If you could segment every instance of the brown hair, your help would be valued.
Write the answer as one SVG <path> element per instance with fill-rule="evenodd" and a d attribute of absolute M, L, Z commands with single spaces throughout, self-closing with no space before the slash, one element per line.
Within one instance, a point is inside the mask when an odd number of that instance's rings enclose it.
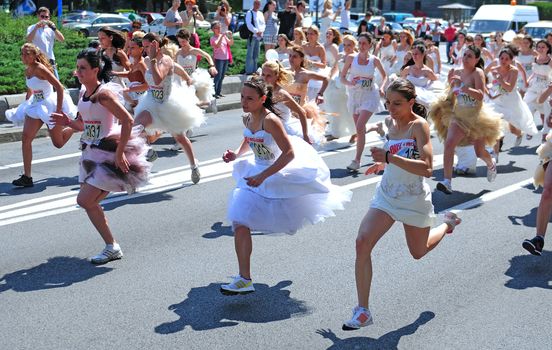
<path fill-rule="evenodd" d="M 274 102 L 272 99 L 272 87 L 266 84 L 264 80 L 257 76 L 253 76 L 243 84 L 243 87 L 248 87 L 253 89 L 257 92 L 260 97 L 267 96 L 263 103 L 263 107 L 267 109 L 271 112 L 280 117 L 280 113 L 274 108 Z"/>
<path fill-rule="evenodd" d="M 142 40 L 146 40 L 152 42 L 156 41 L 157 43 L 158 41 L 159 45 L 160 48 L 169 43 L 169 39 L 165 37 L 161 39 L 159 35 L 152 32 L 148 33 L 142 38 Z"/>
<path fill-rule="evenodd" d="M 415 87 L 409 80 L 401 78 L 397 78 L 391 82 L 386 91 L 386 93 L 390 92 L 394 92 L 398 93 L 402 96 L 409 101 L 417 98 Z M 412 111 L 425 119 L 427 116 L 427 110 L 424 106 L 417 102 L 416 101 L 412 107 Z"/>
<path fill-rule="evenodd" d="M 305 53 L 302 47 L 294 45 L 289 49 L 293 52 L 297 53 L 302 59 L 300 66 L 303 68 L 305 67 Z"/>
<path fill-rule="evenodd" d="M 99 31 L 112 38 L 112 46 L 116 48 L 117 49 L 122 49 L 125 47 L 126 41 L 125 35 L 121 32 L 110 27 L 102 27 Z"/>
<path fill-rule="evenodd" d="M 334 37 L 334 38 L 332 41 L 332 43 L 338 45 L 338 46 L 341 45 L 342 41 L 342 37 L 339 31 L 335 28 L 330 27 L 328 30 L 332 32 Z"/>

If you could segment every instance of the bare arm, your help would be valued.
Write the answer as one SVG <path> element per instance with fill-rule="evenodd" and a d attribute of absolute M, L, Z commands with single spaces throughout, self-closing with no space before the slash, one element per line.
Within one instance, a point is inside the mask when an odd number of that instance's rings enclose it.
<path fill-rule="evenodd" d="M 283 97 L 284 101 L 283 101 L 286 106 L 293 112 L 299 116 L 300 121 L 303 134 L 303 139 L 310 143 L 308 136 L 308 131 L 307 116 L 306 112 L 292 97 L 286 90 L 280 89 L 279 93 Z"/>
<path fill-rule="evenodd" d="M 159 63 L 151 62 L 150 67 L 152 74 L 154 82 L 157 85 L 161 84 L 164 78 L 165 78 L 172 67 L 173 64 L 172 59 L 166 56 L 163 56 Z"/>
<path fill-rule="evenodd" d="M 347 75 L 352 63 L 352 61 L 354 57 L 350 55 L 347 55 L 345 59 L 344 66 L 340 74 L 340 82 L 344 85 L 351 86 L 355 85 L 354 84 L 347 80 Z"/>
<path fill-rule="evenodd" d="M 537 103 L 541 104 L 544 103 L 549 96 L 552 95 L 552 84 L 549 84 L 548 88 L 540 95 L 537 101 Z"/>
<path fill-rule="evenodd" d="M 174 66 L 174 73 L 178 75 L 185 81 L 186 81 L 187 85 L 192 85 L 192 80 L 189 75 L 184 69 L 184 68 L 177 63 L 175 61 Z"/>
<path fill-rule="evenodd" d="M 59 113 L 62 111 L 64 92 L 63 86 L 59 80 L 55 77 L 53 73 L 44 66 L 42 64 L 38 64 L 34 71 L 34 73 L 39 79 L 43 80 L 47 80 L 54 88 L 56 92 L 57 97 L 56 104 L 56 108 L 55 113 Z"/>

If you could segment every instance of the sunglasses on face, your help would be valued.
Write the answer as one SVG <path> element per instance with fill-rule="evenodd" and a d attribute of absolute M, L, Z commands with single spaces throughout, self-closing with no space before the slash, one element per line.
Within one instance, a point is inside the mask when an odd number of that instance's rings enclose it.
<path fill-rule="evenodd" d="M 48 19 L 51 17 L 47 15 L 40 15 L 40 18 L 43 19 Z"/>

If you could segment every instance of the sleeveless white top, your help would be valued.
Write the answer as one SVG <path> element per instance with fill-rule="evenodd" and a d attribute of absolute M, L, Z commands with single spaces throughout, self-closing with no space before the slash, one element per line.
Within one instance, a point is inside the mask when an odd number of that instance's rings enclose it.
<path fill-rule="evenodd" d="M 188 75 L 191 75 L 195 70 L 197 66 L 197 57 L 198 56 L 189 54 L 190 55 L 184 56 L 179 54 L 178 56 L 177 54 L 177 63 L 182 66 Z"/>
<path fill-rule="evenodd" d="M 371 90 L 373 86 L 373 81 L 375 70 L 374 59 L 375 61 L 375 56 L 371 55 L 368 56 L 368 63 L 365 65 L 360 65 L 358 62 L 358 53 L 353 59 L 350 70 L 350 77 L 355 78 L 357 77 L 360 78 L 355 86 L 350 88 L 363 88 Z"/>
<path fill-rule="evenodd" d="M 30 78 L 26 78 L 26 86 L 32 91 L 33 95 L 33 99 L 32 103 L 40 102 L 49 97 L 53 93 L 53 89 L 50 83 L 46 80 L 42 80 L 35 76 Z"/>
<path fill-rule="evenodd" d="M 380 55 L 381 59 L 388 59 L 396 55 L 396 51 L 394 48 L 392 43 L 391 43 L 387 46 L 383 46 L 383 44 L 380 48 Z"/>
<path fill-rule="evenodd" d="M 84 123 L 84 130 L 81 136 L 81 142 L 88 144 L 98 144 L 100 140 L 110 135 L 114 128 L 115 124 L 114 122 L 115 118 L 113 114 L 98 102 L 94 103 L 82 95 L 78 104 L 78 110 Z M 108 87 L 101 85 L 96 91 L 99 92 Z"/>
<path fill-rule="evenodd" d="M 151 96 L 155 102 L 162 103 L 167 100 L 171 92 L 172 88 L 172 82 L 173 74 L 174 66 L 167 75 L 159 85 L 156 85 L 154 81 L 153 76 L 150 69 L 146 70 L 145 79 L 148 85 L 148 92 Z"/>

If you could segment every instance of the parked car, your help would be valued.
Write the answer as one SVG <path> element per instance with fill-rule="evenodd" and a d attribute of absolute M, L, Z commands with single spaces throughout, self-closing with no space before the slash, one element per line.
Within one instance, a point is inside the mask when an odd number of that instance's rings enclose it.
<path fill-rule="evenodd" d="M 538 22 L 528 23 L 528 24 L 523 27 L 524 31 L 534 39 L 544 39 L 545 35 L 549 33 L 552 33 L 552 21 L 540 21 Z"/>
<path fill-rule="evenodd" d="M 95 17 L 83 20 L 79 22 L 71 22 L 67 23 L 64 27 L 70 29 L 78 31 L 85 37 L 93 36 L 97 36 L 98 31 L 103 27 L 108 26 L 114 29 L 119 30 L 125 32 L 131 32 L 131 21 L 124 16 L 119 15 L 115 14 L 100 14 Z"/>
<path fill-rule="evenodd" d="M 402 23 L 406 18 L 413 17 L 412 13 L 392 12 L 387 12 L 382 14 L 383 17 L 389 22 L 396 22 L 400 24 L 402 24 Z"/>
<path fill-rule="evenodd" d="M 72 11 L 62 16 L 62 25 L 65 25 L 66 23 L 73 22 L 79 22 L 85 19 L 93 18 L 94 17 L 98 14 L 92 11 Z"/>
<path fill-rule="evenodd" d="M 161 13 L 153 12 L 147 12 L 143 11 L 145 12 L 139 12 L 138 14 L 143 17 L 146 18 L 147 23 L 150 24 L 155 20 L 160 18 L 163 19 L 164 17 Z"/>
<path fill-rule="evenodd" d="M 164 36 L 166 32 L 166 28 L 163 24 L 164 18 L 158 18 L 153 21 L 146 28 L 142 29 L 146 32 L 151 32 L 157 34 L 161 36 Z"/>
<path fill-rule="evenodd" d="M 349 26 L 348 31 L 353 34 L 357 32 L 358 27 L 355 21 L 350 21 L 350 25 Z M 341 22 L 340 18 L 337 18 L 336 21 L 335 21 L 331 23 L 331 27 L 335 28 L 338 30 L 340 30 L 341 26 Z M 325 38 L 325 33 L 321 33 L 321 40 L 325 40 L 322 38 Z"/>

